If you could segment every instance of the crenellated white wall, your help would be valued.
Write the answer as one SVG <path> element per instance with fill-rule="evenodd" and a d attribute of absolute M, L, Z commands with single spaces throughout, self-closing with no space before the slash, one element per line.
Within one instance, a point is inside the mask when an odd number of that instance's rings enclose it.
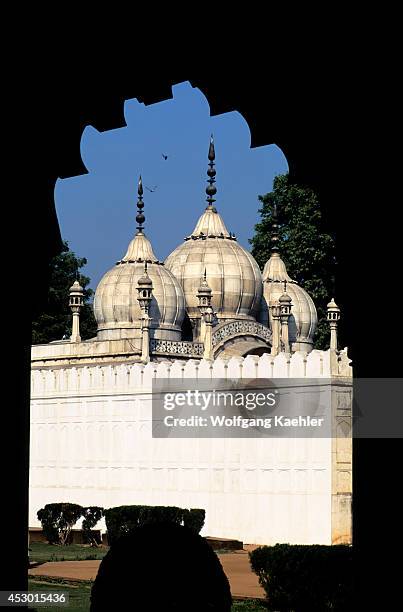
<path fill-rule="evenodd" d="M 206 508 L 206 524 L 202 534 L 227 538 L 237 538 L 248 543 L 332 543 L 332 453 L 332 439 L 154 439 L 151 435 L 151 384 L 154 377 L 189 378 L 330 378 L 336 376 L 351 376 L 347 355 L 335 360 L 331 353 L 313 350 L 310 354 L 296 353 L 292 355 L 233 357 L 228 362 L 218 358 L 213 362 L 194 360 L 104 365 L 38 367 L 32 370 L 30 501 L 30 526 L 40 526 L 35 513 L 47 503 L 65 501 L 108 507 L 126 504 L 173 505 Z"/>

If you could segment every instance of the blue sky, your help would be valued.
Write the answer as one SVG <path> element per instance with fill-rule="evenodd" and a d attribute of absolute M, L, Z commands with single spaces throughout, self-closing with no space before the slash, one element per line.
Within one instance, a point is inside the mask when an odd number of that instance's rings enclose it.
<path fill-rule="evenodd" d="M 152 242 L 155 254 L 162 260 L 192 231 L 206 204 L 207 157 L 210 134 L 214 134 L 216 152 L 217 188 L 216 205 L 224 220 L 228 230 L 234 232 L 242 245 L 249 249 L 248 238 L 253 237 L 254 225 L 259 219 L 258 195 L 271 191 L 274 176 L 288 171 L 288 164 L 282 151 L 275 145 L 250 149 L 250 130 L 242 116 L 236 112 L 210 117 L 209 105 L 203 94 L 187 82 L 173 87 L 173 99 L 149 106 L 140 103 L 135 99 L 126 101 L 124 110 L 127 127 L 106 132 L 100 132 L 90 126 L 85 129 L 81 141 L 81 155 L 89 174 L 57 181 L 55 191 L 56 207 L 62 236 L 78 256 L 87 258 L 88 262 L 82 272 L 91 278 L 91 286 L 94 290 L 102 275 L 125 254 L 127 246 L 136 231 L 135 223 L 138 175 L 142 173 L 143 185 L 157 189 L 152 193 L 144 189 L 145 232 Z M 162 154 L 169 155 L 165 161 Z"/>

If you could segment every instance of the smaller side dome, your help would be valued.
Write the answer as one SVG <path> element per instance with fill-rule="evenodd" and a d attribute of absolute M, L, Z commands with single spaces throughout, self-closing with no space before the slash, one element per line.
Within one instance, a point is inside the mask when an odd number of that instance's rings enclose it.
<path fill-rule="evenodd" d="M 269 305 L 274 301 L 287 302 L 291 301 L 291 315 L 289 321 L 289 336 L 292 349 L 294 351 L 300 350 L 310 352 L 313 347 L 313 340 L 317 325 L 317 313 L 316 308 L 312 299 L 306 291 L 301 287 L 289 276 L 284 263 L 280 256 L 277 252 L 273 252 L 264 267 L 263 276 L 263 295 L 259 320 L 263 323 L 272 327 Z M 286 294 L 284 294 L 284 282 L 286 282 Z"/>
<path fill-rule="evenodd" d="M 182 288 L 174 276 L 155 255 L 150 242 L 144 233 L 143 228 L 145 217 L 143 212 L 142 185 L 140 176 L 138 194 L 137 233 L 130 243 L 124 257 L 110 270 L 103 276 L 96 290 L 94 300 L 94 312 L 98 327 L 97 338 L 101 340 L 111 340 L 125 338 L 141 339 L 141 322 L 143 314 L 138 299 L 138 287 L 152 288 L 152 296 L 149 313 L 151 318 L 150 327 L 150 337 L 164 340 L 180 340 L 182 323 L 185 315 L 185 303 Z"/>
<path fill-rule="evenodd" d="M 279 301 L 281 303 L 291 303 L 291 315 L 288 322 L 290 343 L 293 351 L 300 350 L 310 352 L 313 347 L 313 340 L 317 325 L 317 312 L 313 301 L 309 294 L 292 279 L 288 274 L 285 264 L 278 253 L 279 232 L 277 203 L 274 203 L 272 214 L 273 229 L 271 237 L 272 249 L 271 256 L 265 265 L 262 276 L 263 284 L 263 295 L 259 320 L 263 323 L 268 324 L 272 328 L 271 316 L 269 307 L 271 303 Z"/>
<path fill-rule="evenodd" d="M 138 300 L 138 286 L 149 287 L 151 282 L 153 288 L 149 314 L 151 318 L 150 329 L 151 337 L 169 340 L 181 340 L 181 329 L 185 313 L 185 306 L 182 288 L 176 278 L 161 264 L 152 263 L 148 265 L 148 279 L 144 279 L 144 262 L 122 262 L 118 263 L 104 275 L 97 287 L 94 300 L 94 312 L 98 327 L 97 339 L 141 338 L 142 313 Z"/>

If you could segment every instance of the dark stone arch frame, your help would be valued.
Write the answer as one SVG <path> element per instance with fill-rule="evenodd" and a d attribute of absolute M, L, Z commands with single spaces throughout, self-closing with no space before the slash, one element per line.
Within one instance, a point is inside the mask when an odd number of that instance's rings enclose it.
<path fill-rule="evenodd" d="M 35 96 L 30 98 L 30 113 L 24 125 L 28 129 L 18 143 L 24 150 L 11 146 L 11 166 L 16 166 L 14 183 L 11 172 L 7 179 L 15 189 L 15 202 L 7 202 L 4 220 L 7 228 L 18 228 L 18 245 L 3 261 L 12 261 L 15 269 L 23 271 L 24 299 L 13 303 L 13 326 L 6 326 L 4 343 L 8 348 L 7 386 L 12 392 L 11 403 L 4 406 L 3 426 L 12 445 L 7 451 L 4 464 L 9 468 L 3 475 L 3 486 L 15 509 L 9 518 L 2 548 L 13 551 L 16 561 L 13 565 L 11 552 L 3 574 L 5 588 L 24 588 L 26 584 L 26 566 L 29 420 L 30 318 L 41 310 L 47 291 L 47 265 L 50 258 L 60 251 L 61 241 L 54 207 L 53 192 L 56 179 L 86 172 L 78 151 L 82 131 L 89 123 L 101 131 L 124 126 L 123 100 L 136 97 L 147 105 L 171 97 L 172 84 L 188 80 L 202 91 L 209 102 L 212 115 L 236 109 L 244 116 L 251 130 L 252 146 L 275 143 L 282 149 L 289 162 L 291 180 L 309 185 L 320 193 L 324 216 L 328 227 L 338 235 L 338 272 L 337 299 L 343 310 L 343 322 L 357 376 L 399 376 L 398 360 L 375 360 L 373 354 L 373 337 L 367 333 L 373 321 L 371 309 L 362 310 L 357 299 L 358 281 L 366 287 L 382 268 L 375 261 L 369 271 L 364 250 L 354 248 L 350 237 L 362 234 L 364 218 L 370 202 L 379 203 L 370 191 L 363 200 L 361 189 L 366 170 L 359 164 L 365 144 L 351 99 L 356 93 L 353 76 L 348 70 L 349 57 L 340 59 L 344 72 L 341 79 L 341 67 L 329 60 L 324 71 L 323 64 L 299 57 L 286 66 L 277 58 L 266 60 L 276 77 L 273 91 L 262 88 L 267 78 L 267 70 L 253 69 L 263 59 L 253 52 L 248 59 L 248 74 L 240 73 L 238 65 L 232 71 L 229 63 L 214 68 L 214 76 L 209 68 L 200 76 L 190 75 L 176 61 L 165 75 L 152 72 L 152 78 L 144 71 L 126 73 L 125 77 L 112 78 L 105 73 L 102 79 L 88 79 L 88 68 L 77 63 L 74 77 L 61 70 L 55 73 L 50 64 L 36 64 Z M 372 492 L 375 462 L 388 456 L 384 444 L 382 452 L 375 452 L 361 441 L 354 440 L 354 463 L 363 465 L 362 475 L 371 469 L 372 477 L 370 487 Z M 25 74 L 18 76 L 23 85 L 18 91 L 11 85 L 11 125 L 16 126 L 23 116 L 19 96 L 26 95 Z M 368 487 L 362 498 L 367 509 L 370 492 Z M 379 496 L 379 511 L 372 516 L 380 516 L 384 496 Z M 355 524 L 354 539 L 359 540 L 359 526 Z M 339 182 L 341 167 L 348 173 Z M 271 124 L 268 120 L 270 115 L 276 118 Z M 355 497 L 355 511 L 360 506 Z M 104 67 L 98 65 L 100 75 Z"/>

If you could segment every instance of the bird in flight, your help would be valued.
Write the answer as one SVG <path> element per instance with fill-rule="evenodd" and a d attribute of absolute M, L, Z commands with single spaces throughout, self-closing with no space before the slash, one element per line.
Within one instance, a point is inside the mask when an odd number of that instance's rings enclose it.
<path fill-rule="evenodd" d="M 151 188 L 147 186 L 145 186 L 148 191 L 153 192 L 157 189 L 157 186 L 154 186 Z"/>
<path fill-rule="evenodd" d="M 162 153 L 163 154 L 161 154 L 164 160 L 167 160 L 168 159 L 168 155 L 166 155 Z"/>

